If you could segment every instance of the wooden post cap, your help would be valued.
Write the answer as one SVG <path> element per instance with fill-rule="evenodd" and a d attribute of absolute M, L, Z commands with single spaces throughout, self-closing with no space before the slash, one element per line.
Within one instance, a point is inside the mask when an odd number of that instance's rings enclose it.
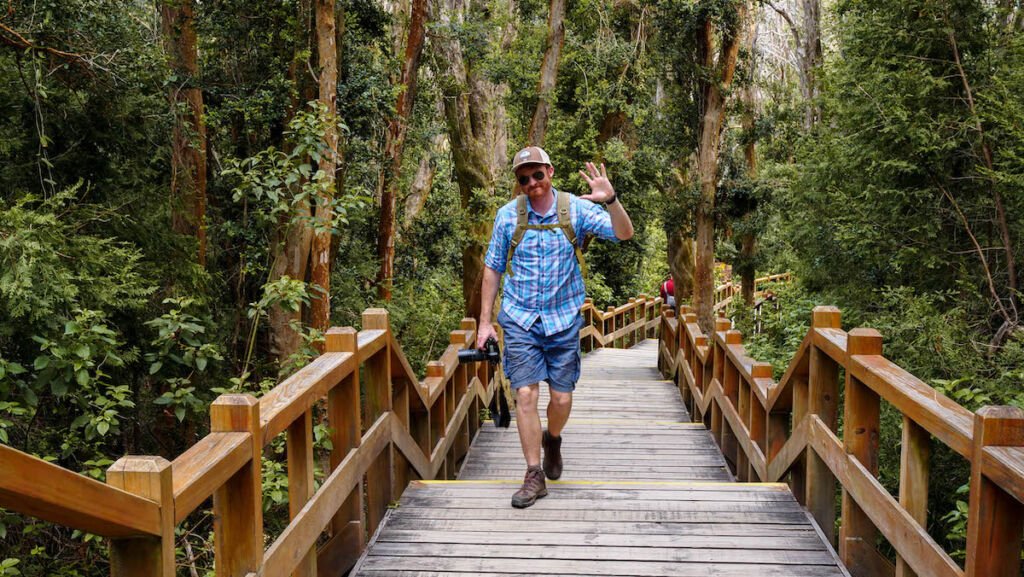
<path fill-rule="evenodd" d="M 670 308 L 664 305 L 663 306 L 662 313 L 664 314 L 666 318 L 674 318 L 675 316 L 675 312 Z"/>
<path fill-rule="evenodd" d="M 463 330 L 456 330 L 450 332 L 449 342 L 453 345 L 460 346 L 466 345 L 469 341 L 468 337 L 470 332 Z"/>
<path fill-rule="evenodd" d="M 466 317 L 460 320 L 460 329 L 466 330 L 475 331 L 477 327 L 477 323 L 476 319 L 470 317 Z"/>
<path fill-rule="evenodd" d="M 773 378 L 773 369 L 771 363 L 761 362 L 754 362 L 751 368 L 751 376 L 754 378 Z"/>
<path fill-rule="evenodd" d="M 975 446 L 1024 446 L 1024 410 L 1011 406 L 986 406 L 979 409 L 975 415 L 974 428 Z"/>
<path fill-rule="evenodd" d="M 722 318 L 716 318 L 715 321 L 715 332 L 722 332 L 727 331 L 732 328 L 732 323 L 728 319 Z"/>
<path fill-rule="evenodd" d="M 869 328 L 855 328 L 848 333 L 847 344 L 847 355 L 882 355 L 882 350 L 883 338 L 879 331 Z"/>
<path fill-rule="evenodd" d="M 427 363 L 426 370 L 427 377 L 444 377 L 445 368 L 444 363 L 440 361 L 431 361 Z"/>
<path fill-rule="evenodd" d="M 816 306 L 812 312 L 812 326 L 816 328 L 841 328 L 841 314 L 839 309 L 834 306 Z"/>
<path fill-rule="evenodd" d="M 358 333 L 353 327 L 333 327 L 327 330 L 325 337 L 325 352 L 356 352 L 358 349 Z"/>
<path fill-rule="evenodd" d="M 389 330 L 389 314 L 387 310 L 382 308 L 368 308 L 362 314 L 362 322 L 364 330 Z"/>
<path fill-rule="evenodd" d="M 697 323 L 697 315 L 694 313 L 688 312 L 683 316 L 685 324 L 693 324 Z"/>
<path fill-rule="evenodd" d="M 691 306 L 687 305 L 682 305 L 679 307 L 680 313 L 684 315 L 692 312 Z"/>
<path fill-rule="evenodd" d="M 260 425 L 259 418 L 259 401 L 250 394 L 227 394 L 219 396 L 210 406 L 211 424 L 211 432 L 248 432 L 259 429 Z"/>
<path fill-rule="evenodd" d="M 738 330 L 733 329 L 725 331 L 725 340 L 726 344 L 740 344 L 742 341 L 742 333 Z"/>

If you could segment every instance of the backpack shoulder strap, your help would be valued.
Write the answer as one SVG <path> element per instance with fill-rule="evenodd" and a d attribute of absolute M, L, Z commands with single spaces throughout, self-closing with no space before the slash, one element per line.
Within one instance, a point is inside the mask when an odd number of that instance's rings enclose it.
<path fill-rule="evenodd" d="M 528 220 L 527 199 L 526 194 L 520 194 L 517 198 L 517 203 L 516 207 L 517 213 L 517 223 L 512 236 L 507 257 L 506 270 L 510 276 L 513 276 L 512 269 L 512 258 L 517 247 L 521 242 L 526 232 Z"/>
<path fill-rule="evenodd" d="M 587 270 L 581 244 L 577 242 L 576 233 L 571 220 L 571 197 L 569 193 L 559 191 L 557 198 L 558 225 L 561 229 L 573 248 L 583 277 L 587 278 Z"/>

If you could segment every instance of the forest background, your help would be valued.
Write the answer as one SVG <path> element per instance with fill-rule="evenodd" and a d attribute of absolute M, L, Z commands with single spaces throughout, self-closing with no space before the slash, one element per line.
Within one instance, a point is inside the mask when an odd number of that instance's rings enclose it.
<path fill-rule="evenodd" d="M 122 453 L 160 454 L 173 459 L 205 432 L 209 404 L 220 392 L 262 392 L 312 358 L 326 326 L 356 326 L 365 307 L 386 306 L 398 339 L 418 371 L 447 346 L 447 331 L 479 309 L 479 273 L 494 210 L 511 197 L 510 153 L 528 143 L 542 144 L 555 160 L 555 187 L 581 194 L 586 186 L 574 173 L 587 161 L 604 162 L 638 229 L 633 242 L 590 246 L 588 293 L 601 307 L 654 291 L 671 270 L 679 299 L 693 301 L 707 323 L 714 262 L 728 263 L 748 288 L 755 274 L 792 270 L 798 282 L 779 289 L 779 312 L 768 315 L 766 332 L 749 338 L 754 356 L 783 371 L 818 303 L 841 307 L 845 326 L 875 326 L 886 338 L 886 355 L 971 410 L 992 402 L 1024 405 L 1024 342 L 1019 325 L 1019 261 L 1024 255 L 1024 9 L 1010 0 L 662 0 L 265 0 L 7 0 L 0 23 L 0 441 L 96 478 Z M 0 511 L 0 575 L 108 575 L 103 540 Z M 952 550 L 963 545 L 967 468 L 955 455 L 938 450 L 930 504 L 929 532 Z M 211 574 L 210 515 L 192 517 L 179 534 L 181 575 Z M 279 531 L 288 516 L 280 446 L 264 459 L 267 531 Z M 885 409 L 880 478 L 894 489 L 899 456 L 898 413 Z M 729 313 L 749 336 L 750 309 L 739 299 Z"/>

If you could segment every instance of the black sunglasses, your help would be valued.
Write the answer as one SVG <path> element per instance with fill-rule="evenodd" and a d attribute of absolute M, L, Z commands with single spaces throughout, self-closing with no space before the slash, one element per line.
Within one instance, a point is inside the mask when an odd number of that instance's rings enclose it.
<path fill-rule="evenodd" d="M 546 172 L 539 170 L 530 175 L 523 175 L 517 177 L 518 182 L 521 186 L 525 186 L 530 183 L 532 176 L 532 179 L 538 182 L 543 181 L 546 176 Z"/>

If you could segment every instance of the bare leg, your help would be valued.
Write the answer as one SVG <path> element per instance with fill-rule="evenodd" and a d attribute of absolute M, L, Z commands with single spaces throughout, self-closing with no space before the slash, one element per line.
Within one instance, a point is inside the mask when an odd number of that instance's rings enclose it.
<path fill-rule="evenodd" d="M 569 418 L 572 405 L 572 393 L 567 393 L 559 392 L 549 388 L 550 399 L 547 409 L 547 429 L 550 435 L 556 437 L 560 437 L 561 433 Z"/>
<path fill-rule="evenodd" d="M 516 420 L 522 448 L 528 467 L 539 466 L 541 462 L 541 438 L 542 434 L 540 420 L 538 412 L 539 384 L 535 383 L 516 389 L 517 400 L 516 413 Z"/>

